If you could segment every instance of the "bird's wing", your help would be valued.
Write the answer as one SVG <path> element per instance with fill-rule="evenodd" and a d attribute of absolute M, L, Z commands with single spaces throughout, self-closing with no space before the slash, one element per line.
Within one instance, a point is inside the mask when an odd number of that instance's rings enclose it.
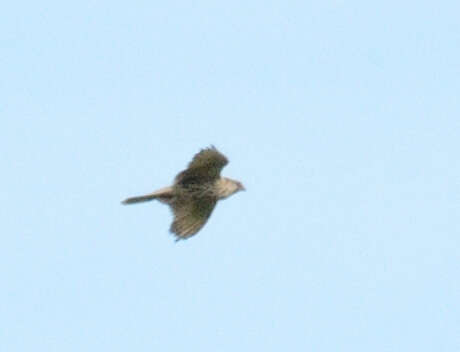
<path fill-rule="evenodd" d="M 191 183 L 203 183 L 213 181 L 218 178 L 223 167 L 228 163 L 228 159 L 213 146 L 203 149 L 198 153 L 197 153 L 189 164 L 187 169 L 183 171 L 176 176 L 175 183 L 178 184 L 187 185 Z"/>
<path fill-rule="evenodd" d="M 174 213 L 174 220 L 169 230 L 177 236 L 177 240 L 181 239 L 185 239 L 194 235 L 204 226 L 211 214 L 215 206 L 217 201 L 215 198 L 207 197 L 196 198 L 188 197 L 185 199 L 181 199 L 170 205 Z"/>

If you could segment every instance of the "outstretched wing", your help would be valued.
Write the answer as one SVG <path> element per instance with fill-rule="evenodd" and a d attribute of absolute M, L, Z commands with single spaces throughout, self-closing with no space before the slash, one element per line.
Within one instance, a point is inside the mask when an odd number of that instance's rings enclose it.
<path fill-rule="evenodd" d="M 215 206 L 217 201 L 215 198 L 207 197 L 196 198 L 188 197 L 184 199 L 178 199 L 178 201 L 171 205 L 174 215 L 174 220 L 169 230 L 177 236 L 177 240 L 181 239 L 185 239 L 194 235 L 202 228 L 209 218 Z"/>
<path fill-rule="evenodd" d="M 200 184 L 213 181 L 218 178 L 223 167 L 228 163 L 228 159 L 213 146 L 203 149 L 198 153 L 197 153 L 189 164 L 187 169 L 183 171 L 176 176 L 175 183 L 186 186 L 191 183 L 196 184 Z"/>

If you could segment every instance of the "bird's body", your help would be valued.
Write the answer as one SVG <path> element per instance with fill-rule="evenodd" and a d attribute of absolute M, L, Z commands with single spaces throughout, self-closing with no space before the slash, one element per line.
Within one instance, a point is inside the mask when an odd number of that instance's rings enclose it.
<path fill-rule="evenodd" d="M 244 189 L 243 185 L 238 181 L 223 177 L 220 177 L 220 171 L 228 162 L 227 158 L 214 147 L 210 147 L 202 150 L 196 155 L 186 169 L 177 175 L 172 186 L 163 188 L 146 195 L 129 198 L 123 201 L 123 204 L 131 204 L 148 201 L 156 199 L 170 206 L 174 214 L 174 220 L 171 226 L 170 231 L 176 235 L 178 239 L 185 239 L 197 233 L 204 225 L 208 219 L 218 201 L 226 198 L 239 191 Z"/>

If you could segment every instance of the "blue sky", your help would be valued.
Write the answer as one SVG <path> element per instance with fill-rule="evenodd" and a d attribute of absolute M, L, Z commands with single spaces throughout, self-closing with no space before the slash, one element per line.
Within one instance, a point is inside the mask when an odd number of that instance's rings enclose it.
<path fill-rule="evenodd" d="M 76 2 L 12 2 L 1 6 L 0 89 L 1 202 L 0 283 L 0 350 L 5 351 L 381 351 L 456 351 L 460 349 L 460 139 L 460 43 L 459 4 L 453 1 L 323 1 L 141 2 L 83 1 Z M 156 202 L 128 207 L 119 205 L 122 199 L 168 185 L 199 149 L 214 143 L 231 161 L 222 174 L 242 181 L 248 190 L 220 203 L 199 235 L 176 244 L 168 231 L 172 216 L 166 206 Z"/>

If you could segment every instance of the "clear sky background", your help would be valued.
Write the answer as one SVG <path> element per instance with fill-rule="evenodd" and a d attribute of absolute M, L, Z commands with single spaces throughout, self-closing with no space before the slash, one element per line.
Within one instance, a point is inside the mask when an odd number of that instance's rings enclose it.
<path fill-rule="evenodd" d="M 41 351 L 460 351 L 460 6 L 458 1 L 193 1 L 126 1 L 76 1 L 22 1 L 0 5 L 0 93 L 1 200 L 0 268 L 0 351 Z M 171 216 L 169 208 L 157 202 L 127 207 L 120 205 L 122 199 L 168 185 L 200 148 L 215 144 L 231 161 L 222 174 L 242 181 L 248 190 L 220 203 L 201 233 L 177 244 L 168 232 Z"/>

